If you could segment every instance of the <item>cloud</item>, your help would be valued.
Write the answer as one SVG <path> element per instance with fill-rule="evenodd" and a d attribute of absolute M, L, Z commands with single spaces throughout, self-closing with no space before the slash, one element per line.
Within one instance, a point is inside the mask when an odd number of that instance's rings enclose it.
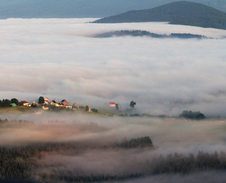
<path fill-rule="evenodd" d="M 2 98 L 8 98 L 17 97 L 23 99 L 33 100 L 44 94 L 48 97 L 60 99 L 66 98 L 72 102 L 81 102 L 95 106 L 100 106 L 104 103 L 115 100 L 123 106 L 133 100 L 137 101 L 137 106 L 141 111 L 153 114 L 162 114 L 177 115 L 185 109 L 199 110 L 208 115 L 225 115 L 224 109 L 226 96 L 218 93 L 226 90 L 224 86 L 225 80 L 226 59 L 225 49 L 226 39 L 191 40 L 169 39 L 156 39 L 143 37 L 139 38 L 129 37 L 100 39 L 88 37 L 94 34 L 114 30 L 145 30 L 156 33 L 167 34 L 172 32 L 201 34 L 209 37 L 220 38 L 226 35 L 225 30 L 209 29 L 188 26 L 170 25 L 163 23 L 101 24 L 92 24 L 84 23 L 93 19 L 7 19 L 0 22 L 2 28 L 0 32 L 0 50 L 1 84 L 0 89 Z"/>
<path fill-rule="evenodd" d="M 225 121 L 217 120 L 191 121 L 186 121 L 182 119 L 168 118 L 164 119 L 158 118 L 148 118 L 116 117 L 85 115 L 85 116 L 78 113 L 44 113 L 18 114 L 1 114 L 1 119 L 13 120 L 7 123 L 0 123 L 1 135 L 1 140 L 0 145 L 20 144 L 40 142 L 68 142 L 72 141 L 81 142 L 86 141 L 96 143 L 107 143 L 105 144 L 120 142 L 125 138 L 129 139 L 144 136 L 150 136 L 156 149 L 154 150 L 144 152 L 144 154 L 165 154 L 177 152 L 185 153 L 198 153 L 199 150 L 211 152 L 218 151 L 226 151 L 225 146 L 225 139 L 226 137 L 224 131 L 225 125 Z M 17 122 L 20 120 L 21 120 L 26 122 Z"/>

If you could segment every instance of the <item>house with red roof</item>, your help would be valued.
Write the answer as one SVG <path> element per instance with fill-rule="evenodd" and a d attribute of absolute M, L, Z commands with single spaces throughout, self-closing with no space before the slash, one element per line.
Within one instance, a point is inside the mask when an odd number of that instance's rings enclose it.
<path fill-rule="evenodd" d="M 49 101 L 51 100 L 47 98 L 47 97 L 45 97 L 44 102 L 46 105 L 49 105 L 51 101 Z"/>
<path fill-rule="evenodd" d="M 26 101 L 20 101 L 24 104 L 22 105 L 28 107 L 29 105 L 30 104 Z"/>
<path fill-rule="evenodd" d="M 65 105 L 69 103 L 64 99 L 60 102 L 61 105 Z"/>
<path fill-rule="evenodd" d="M 109 106 L 114 107 L 116 107 L 116 103 L 114 102 L 109 102 Z"/>

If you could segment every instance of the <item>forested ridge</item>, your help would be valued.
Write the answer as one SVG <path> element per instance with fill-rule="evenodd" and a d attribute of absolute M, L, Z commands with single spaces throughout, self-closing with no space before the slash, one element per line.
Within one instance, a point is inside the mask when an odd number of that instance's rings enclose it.
<path fill-rule="evenodd" d="M 138 9 L 143 9 L 147 7 L 151 8 L 156 7 L 162 5 L 166 3 L 176 1 L 174 0 L 126 0 L 94 0 L 60 0 L 62 1 L 51 0 L 0 0 L 0 19 L 3 18 L 83 18 L 87 17 L 88 18 L 92 17 L 96 18 L 108 16 L 131 10 Z M 224 0 L 189 0 L 196 2 L 203 3 L 209 6 L 214 7 L 225 12 L 226 12 L 226 6 Z"/>
<path fill-rule="evenodd" d="M 208 37 L 202 35 L 186 33 L 171 33 L 170 35 L 162 34 L 151 33 L 151 32 L 140 30 L 121 30 L 119 31 L 115 31 L 102 33 L 94 35 L 93 37 L 97 38 L 101 38 L 118 37 L 127 36 L 138 37 L 142 37 L 144 36 L 154 38 L 170 38 L 187 39 L 207 39 Z"/>
<path fill-rule="evenodd" d="M 127 12 L 113 16 L 103 18 L 95 21 L 94 23 L 114 23 L 135 22 L 168 22 L 171 24 L 176 24 L 196 26 L 208 28 L 226 29 L 226 13 L 199 3 L 190 2 L 182 1 L 178 1 L 180 2 L 175 2 L 160 6 L 155 8 L 142 10 L 136 10 Z"/>
<path fill-rule="evenodd" d="M 170 154 L 166 156 L 160 155 L 155 158 L 152 158 L 144 164 L 144 166 L 136 172 L 132 172 L 129 174 L 119 174 L 121 175 L 113 174 L 81 175 L 77 172 L 70 171 L 66 172 L 58 171 L 56 170 L 54 174 L 50 173 L 43 173 L 39 175 L 40 179 L 39 181 L 50 182 L 55 181 L 78 182 L 95 182 L 110 181 L 123 180 L 141 177 L 149 175 L 170 174 L 180 173 L 184 174 L 188 174 L 196 171 L 219 170 L 226 171 L 226 156 L 225 152 L 216 152 L 212 153 L 204 152 L 200 151 L 196 157 L 194 154 L 185 155 L 178 153 Z M 11 148 L 7 147 L 0 147 L 0 180 L 4 181 L 13 182 L 25 182 L 23 181 L 38 182 L 34 179 L 35 175 L 35 170 L 39 168 L 38 160 L 42 158 L 41 153 L 49 150 L 49 144 L 45 144 L 44 146 L 34 146 L 30 145 L 25 147 L 15 147 Z M 62 143 L 59 147 L 56 143 L 55 147 L 62 149 Z"/>
<path fill-rule="evenodd" d="M 127 138 L 110 141 L 99 142 L 95 140 L 88 139 L 80 141 L 68 141 L 28 142 L 0 145 L 0 182 L 8 182 L 12 183 L 25 182 L 33 182 L 37 183 L 42 182 L 50 183 L 55 182 L 95 182 L 120 181 L 133 179 L 156 175 L 172 175 L 176 174 L 187 175 L 192 174 L 197 172 L 216 171 L 222 172 L 226 170 L 226 153 L 223 151 L 208 152 L 200 151 L 197 153 L 190 152 L 184 153 L 177 153 L 175 148 L 175 153 L 168 153 L 161 154 L 162 150 L 157 155 L 155 150 L 158 150 L 158 144 L 153 143 L 149 136 L 142 136 L 134 138 Z M 118 170 L 117 166 L 105 172 L 100 169 L 100 171 L 95 171 L 96 168 L 90 171 L 88 167 L 94 161 L 101 162 L 100 166 L 112 166 L 111 163 L 104 164 L 108 157 L 111 160 L 106 162 L 117 161 L 123 167 L 122 170 Z M 23 120 L 0 120 L 1 130 L 6 130 L 12 128 L 22 127 L 27 125 L 31 122 Z M 64 157 L 69 158 L 70 162 L 64 160 Z M 75 158 L 77 161 L 70 161 Z M 133 164 L 129 163 L 134 160 Z M 84 167 L 80 166 L 85 163 Z M 66 166 L 69 162 L 70 166 Z M 32 123 L 33 127 L 36 124 Z M 90 124 L 94 127 L 96 125 Z"/>

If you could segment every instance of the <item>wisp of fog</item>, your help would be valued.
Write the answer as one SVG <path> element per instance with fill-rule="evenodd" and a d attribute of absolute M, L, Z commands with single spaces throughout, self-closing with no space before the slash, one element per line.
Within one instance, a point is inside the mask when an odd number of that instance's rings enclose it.
<path fill-rule="evenodd" d="M 43 112 L 38 114 L 6 115 L 1 115 L 1 118 L 7 118 L 8 120 L 0 120 L 0 147 L 22 147 L 30 145 L 35 149 L 36 145 L 42 144 L 54 148 L 42 152 L 41 156 L 37 159 L 39 166 L 35 171 L 37 175 L 47 174 L 48 175 L 82 176 L 99 175 L 116 175 L 121 176 L 133 173 L 141 173 L 145 174 L 150 166 L 154 166 L 152 162 L 159 156 L 168 157 L 169 154 L 181 153 L 185 156 L 192 154 L 196 157 L 201 152 L 212 154 L 216 152 L 226 152 L 226 136 L 225 132 L 226 122 L 223 120 L 215 120 L 211 119 L 199 121 L 190 121 L 182 119 L 171 118 L 141 117 L 117 117 L 88 115 L 84 115 L 77 113 L 64 112 L 60 113 Z M 169 181 L 176 182 L 184 181 L 186 182 L 199 180 L 211 174 L 212 176 L 211 180 L 222 181 L 225 176 L 217 178 L 223 171 L 215 171 L 195 173 L 183 175 L 180 174 L 152 176 L 128 181 L 149 182 L 147 181 L 159 182 L 157 181 L 165 182 Z M 127 139 L 133 139 L 145 136 L 149 136 L 152 140 L 154 148 L 135 148 L 129 149 L 115 148 L 114 144 L 119 143 Z M 57 149 L 54 147 L 58 144 Z"/>

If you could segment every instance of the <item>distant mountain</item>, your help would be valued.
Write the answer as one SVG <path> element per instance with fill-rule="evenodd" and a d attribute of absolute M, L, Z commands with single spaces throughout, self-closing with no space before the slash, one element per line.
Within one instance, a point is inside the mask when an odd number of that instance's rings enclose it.
<path fill-rule="evenodd" d="M 188 2 L 184 1 L 175 2 L 164 5 L 154 8 L 150 9 L 140 10 L 131 11 L 117 15 L 104 18 L 95 21 L 95 23 L 112 23 L 135 22 L 154 22 L 152 21 L 168 22 L 171 24 L 178 24 L 196 26 L 205 27 L 205 28 L 209 27 L 213 28 L 226 29 L 226 13 L 222 12 L 218 10 L 199 3 Z"/>
<path fill-rule="evenodd" d="M 152 8 L 169 3 L 176 0 L 0 0 L 0 19 L 7 18 L 98 18 L 113 15 L 132 10 L 139 10 L 147 8 Z M 226 12 L 226 0 L 187 0 L 189 1 L 201 3 L 218 9 L 222 11 Z"/>
<path fill-rule="evenodd" d="M 119 37 L 127 36 L 138 37 L 142 37 L 144 36 L 154 38 L 172 38 L 185 39 L 189 39 L 193 38 L 198 39 L 207 39 L 207 37 L 202 35 L 193 34 L 181 33 L 171 33 L 170 35 L 162 34 L 150 33 L 152 32 L 137 30 L 122 30 L 120 31 L 116 31 L 108 32 L 99 34 L 92 36 L 95 38 L 102 38 Z"/>

